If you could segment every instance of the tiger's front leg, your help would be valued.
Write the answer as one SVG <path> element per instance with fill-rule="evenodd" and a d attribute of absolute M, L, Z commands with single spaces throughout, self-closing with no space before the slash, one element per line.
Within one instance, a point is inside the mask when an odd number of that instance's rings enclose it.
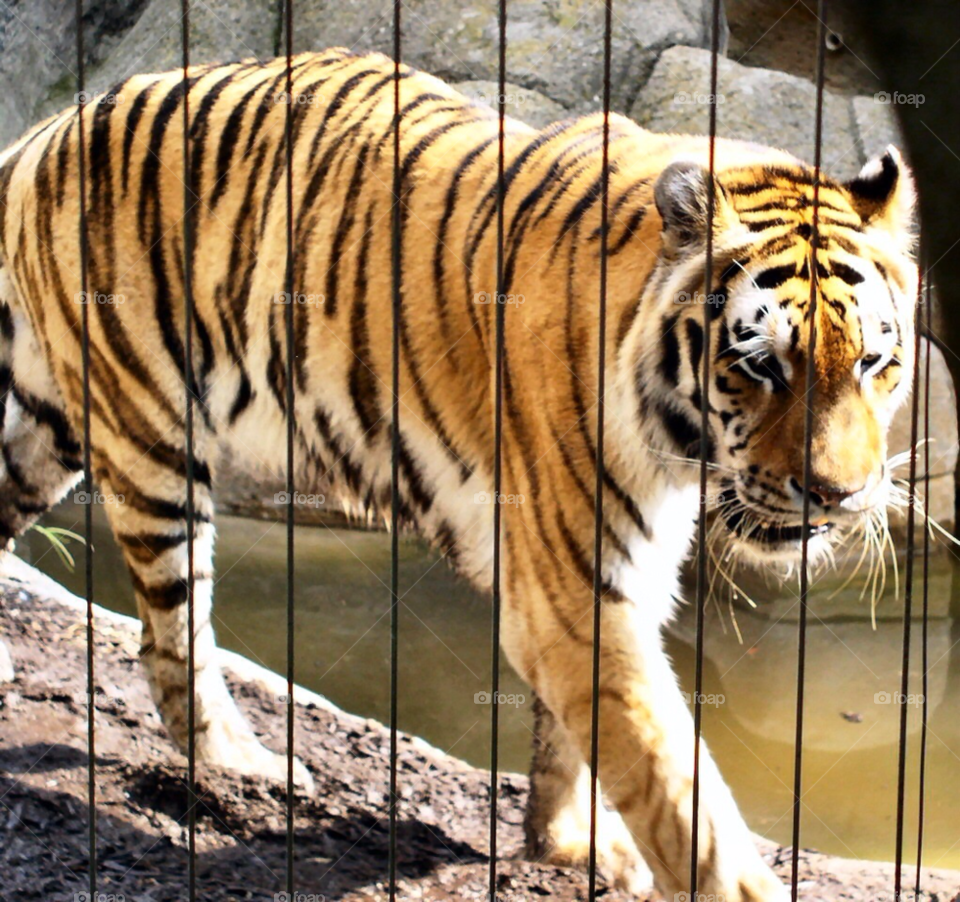
<path fill-rule="evenodd" d="M 184 503 L 186 488 L 178 475 L 145 455 L 125 472 L 116 463 L 118 448 L 111 466 L 100 470 L 100 485 L 111 524 L 131 572 L 142 626 L 141 659 L 153 698 L 165 726 L 180 750 L 187 754 L 190 735 L 189 710 L 189 635 L 188 586 L 189 565 Z M 194 729 L 197 759 L 223 768 L 285 782 L 287 777 L 287 757 L 264 747 L 235 705 L 221 673 L 212 623 L 214 511 L 207 466 L 203 457 L 204 444 L 199 442 L 194 491 Z M 313 778 L 299 760 L 294 758 L 295 783 L 312 792 Z"/>
<path fill-rule="evenodd" d="M 530 772 L 530 790 L 524 819 L 525 853 L 528 860 L 584 869 L 588 868 L 591 814 L 590 771 L 573 737 L 561 725 L 539 697 L 534 696 L 534 748 Z M 597 811 L 596 847 L 599 870 L 617 887 L 644 899 L 653 889 L 653 877 L 619 814 L 603 805 L 601 799 Z"/>
<path fill-rule="evenodd" d="M 660 621 L 643 610 L 640 603 L 612 593 L 603 603 L 599 701 L 600 788 L 607 802 L 619 812 L 652 873 L 657 890 L 667 898 L 690 891 L 694 725 L 661 644 Z M 545 559 L 514 572 L 514 591 L 508 595 L 504 619 L 504 644 L 513 663 L 527 677 L 564 732 L 572 738 L 583 759 L 589 761 L 592 705 L 592 592 L 574 572 Z M 698 867 L 697 891 L 733 902 L 784 902 L 790 895 L 760 856 L 733 799 L 705 745 L 701 744 Z M 568 806 L 556 804 L 548 815 L 534 810 L 528 813 L 528 847 L 569 834 Z M 548 586 L 520 575 L 539 573 Z M 580 836 L 580 845 L 586 847 L 587 836 Z M 533 774 L 534 784 L 544 776 Z M 535 553 L 530 545 L 523 552 Z"/>

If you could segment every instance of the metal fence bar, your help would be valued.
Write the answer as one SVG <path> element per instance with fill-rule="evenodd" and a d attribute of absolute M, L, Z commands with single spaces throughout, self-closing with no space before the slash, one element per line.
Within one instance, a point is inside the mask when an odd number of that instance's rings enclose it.
<path fill-rule="evenodd" d="M 399 799 L 397 781 L 398 741 L 397 737 L 398 715 L 399 555 L 399 516 L 400 508 L 399 485 L 399 399 L 400 357 L 402 226 L 401 198 L 400 131 L 401 108 L 400 104 L 401 18 L 402 0 L 393 0 L 394 107 L 393 128 L 393 164 L 391 222 L 392 335 L 391 464 L 391 534 L 390 683 L 389 831 L 388 876 L 390 902 L 396 900 L 397 843 L 397 811 Z"/>
<path fill-rule="evenodd" d="M 704 618 L 707 587 L 707 494 L 710 436 L 709 413 L 710 407 L 709 394 L 711 374 L 711 306 L 703 303 L 703 342 L 704 350 L 701 363 L 701 412 L 699 454 L 699 492 L 696 595 L 696 644 L 694 710 L 694 743 L 692 801 L 690 893 L 697 894 L 699 871 L 700 750 L 702 731 L 702 704 L 704 641 Z M 717 91 L 721 0 L 713 0 L 711 22 L 711 45 L 707 209 L 707 221 L 704 270 L 704 294 L 710 294 L 713 281 L 714 224 L 716 200 L 715 165 L 715 150 L 717 123 Z"/>
<path fill-rule="evenodd" d="M 603 494 L 605 477 L 604 450 L 606 340 L 607 304 L 607 277 L 609 226 L 609 123 L 611 95 L 612 21 L 612 0 L 605 0 L 603 50 L 603 101 L 602 160 L 600 202 L 601 221 L 600 225 L 597 396 L 595 514 L 593 593 L 593 633 L 590 780 L 590 813 L 588 871 L 588 900 L 592 902 L 596 899 L 596 879 L 597 857 L 596 843 L 599 761 L 599 695 L 601 660 L 602 578 Z"/>
<path fill-rule="evenodd" d="M 817 30 L 815 139 L 811 240 L 810 291 L 808 310 L 809 324 L 804 397 L 805 410 L 801 556 L 800 571 L 800 611 L 798 637 L 795 755 L 794 766 L 791 881 L 791 902 L 798 900 L 800 834 L 801 826 L 802 772 L 807 621 L 809 582 L 808 564 L 811 480 L 812 476 L 811 455 L 813 424 L 813 396 L 816 379 L 815 359 L 817 335 L 818 288 L 819 215 L 825 64 L 826 0 L 819 0 L 817 10 L 818 25 Z"/>
<path fill-rule="evenodd" d="M 497 829 L 499 774 L 498 750 L 499 738 L 500 635 L 501 613 L 501 506 L 499 502 L 502 486 L 502 413 L 504 338 L 505 323 L 504 244 L 505 164 L 505 105 L 507 0 L 498 0 L 498 142 L 496 208 L 495 341 L 493 499 L 492 615 L 491 630 L 491 701 L 489 832 L 489 892 L 491 902 L 497 898 Z"/>
<path fill-rule="evenodd" d="M 189 0 L 181 0 L 182 106 L 183 205 L 183 214 L 184 344 L 186 494 L 185 514 L 187 546 L 188 674 L 187 680 L 188 712 L 188 890 L 190 902 L 195 902 L 197 889 L 196 858 L 196 812 L 197 796 L 196 773 L 195 635 L 194 468 L 194 381 L 192 351 L 194 304 L 192 276 L 192 262 L 194 247 L 193 211 L 194 201 L 191 185 L 189 90 L 190 36 Z"/>
<path fill-rule="evenodd" d="M 928 681 L 929 659 L 928 646 L 929 596 L 930 512 L 930 388 L 931 360 L 933 345 L 928 337 L 925 365 L 924 404 L 924 482 L 923 575 L 921 655 L 922 670 L 921 691 L 923 696 L 919 758 L 918 812 L 915 896 L 919 900 L 921 891 L 921 874 L 924 832 L 926 767 L 929 704 L 928 699 L 929 690 Z M 923 332 L 929 337 L 931 325 L 931 274 L 928 269 L 925 278 L 925 291 L 922 312 Z"/>
<path fill-rule="evenodd" d="M 97 894 L 96 732 L 95 685 L 92 503 L 84 505 L 84 532 L 86 623 L 87 700 L 88 808 L 88 852 L 89 864 L 88 885 L 91 898 Z M 75 10 L 77 72 L 78 138 L 79 244 L 81 291 L 86 298 L 88 289 L 88 256 L 89 252 L 86 210 L 86 139 L 83 113 L 86 102 L 83 27 L 83 0 L 76 0 Z M 89 304 L 81 304 L 81 335 L 83 428 L 83 487 L 88 499 L 92 493 L 92 468 L 91 464 Z"/>
<path fill-rule="evenodd" d="M 909 489 L 907 514 L 906 563 L 902 642 L 901 679 L 899 723 L 898 758 L 897 809 L 895 852 L 894 897 L 899 900 L 902 886 L 902 877 L 906 782 L 906 765 L 908 716 L 907 697 L 909 690 L 910 644 L 911 640 L 915 538 L 914 534 L 916 505 L 915 500 L 917 469 L 917 450 L 919 411 L 919 390 L 921 335 L 921 317 L 923 294 L 923 273 L 918 270 L 917 303 L 914 313 L 915 318 L 913 388 L 911 399 L 911 419 L 909 473 L 908 481 Z"/>
<path fill-rule="evenodd" d="M 284 292 L 287 303 L 284 308 L 286 340 L 286 396 L 287 418 L 286 496 L 287 500 L 286 535 L 287 547 L 286 551 L 287 677 L 286 721 L 287 733 L 286 863 L 286 891 L 292 899 L 294 891 L 295 850 L 294 845 L 295 827 L 294 756 L 295 722 L 294 696 L 295 674 L 295 605 L 294 482 L 295 475 L 294 446 L 296 423 L 295 406 L 294 357 L 294 263 L 293 176 L 293 115 L 297 105 L 294 101 L 292 81 L 293 31 L 293 0 L 285 0 L 284 8 L 286 82 L 285 87 L 287 97 L 284 128 L 286 176 L 285 183 L 286 205 L 286 251 Z"/>

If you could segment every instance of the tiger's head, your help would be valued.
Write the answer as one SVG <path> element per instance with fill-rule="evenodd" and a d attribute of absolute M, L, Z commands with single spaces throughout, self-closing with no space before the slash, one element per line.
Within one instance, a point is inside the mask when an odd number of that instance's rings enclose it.
<path fill-rule="evenodd" d="M 662 412 L 691 458 L 699 452 L 704 308 L 711 321 L 708 449 L 713 502 L 726 549 L 749 562 L 797 561 L 803 540 L 803 500 L 807 370 L 812 357 L 808 551 L 811 562 L 822 559 L 840 538 L 874 521 L 883 524 L 893 488 L 887 460 L 887 433 L 893 414 L 909 392 L 912 378 L 918 271 L 913 259 L 915 194 L 911 176 L 893 147 L 845 184 L 821 178 L 817 218 L 818 248 L 814 254 L 814 171 L 801 164 L 779 163 L 721 169 L 714 180 L 713 283 L 704 284 L 709 174 L 698 162 L 673 162 L 659 175 L 653 196 L 661 218 L 660 338 L 655 376 Z M 815 337 L 811 346 L 811 306 L 815 312 Z"/>

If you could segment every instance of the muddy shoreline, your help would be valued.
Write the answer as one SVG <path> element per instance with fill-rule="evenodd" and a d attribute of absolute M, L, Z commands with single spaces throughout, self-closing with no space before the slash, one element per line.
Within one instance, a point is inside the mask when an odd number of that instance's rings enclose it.
<path fill-rule="evenodd" d="M 5 901 L 68 902 L 89 885 L 85 628 L 80 600 L 19 560 L 6 556 L 0 566 L 0 622 L 15 668 L 14 681 L 0 685 L 0 881 Z M 185 898 L 187 854 L 185 760 L 173 751 L 155 713 L 137 663 L 138 632 L 133 621 L 98 607 L 96 611 L 96 795 L 99 891 L 132 900 L 171 902 Z M 386 899 L 388 730 L 379 723 L 349 715 L 304 688 L 295 707 L 296 750 L 317 780 L 317 794 L 295 800 L 296 891 L 343 900 Z M 400 734 L 399 898 L 477 900 L 487 897 L 488 845 L 488 776 L 412 736 Z M 286 887 L 286 801 L 283 789 L 262 780 L 201 769 L 197 840 L 199 897 L 208 900 L 271 900 Z M 519 861 L 526 778 L 509 773 L 502 777 L 499 806 L 499 893 L 505 900 L 586 899 L 586 874 Z M 842 860 L 804 851 L 800 859 L 802 899 L 879 901 L 893 898 L 893 865 Z M 284 680 L 235 654 L 223 652 L 230 685 L 243 711 L 267 745 L 282 750 L 285 734 Z M 960 901 L 960 874 L 953 872 L 924 872 L 923 887 L 935 902 Z M 790 851 L 764 842 L 763 851 L 783 877 L 789 875 Z M 627 895 L 601 883 L 603 899 L 627 902 Z M 913 887 L 913 867 L 904 883 Z"/>

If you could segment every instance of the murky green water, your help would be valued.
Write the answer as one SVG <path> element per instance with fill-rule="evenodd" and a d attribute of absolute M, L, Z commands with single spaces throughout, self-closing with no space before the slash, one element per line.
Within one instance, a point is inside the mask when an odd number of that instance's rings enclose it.
<path fill-rule="evenodd" d="M 899 691 L 903 607 L 890 586 L 880 605 L 877 630 L 870 628 L 868 601 L 859 602 L 860 581 L 828 601 L 838 584 L 835 578 L 814 584 L 808 630 L 804 758 L 803 845 L 845 856 L 892 859 L 895 839 L 899 709 L 885 694 Z M 791 832 L 798 601 L 793 586 L 761 588 L 753 596 L 764 602 L 758 612 L 737 613 L 741 644 L 722 605 L 707 611 L 704 691 L 718 703 L 704 708 L 704 732 L 753 830 L 789 844 Z M 418 541 L 401 541 L 400 727 L 480 767 L 489 764 L 489 706 L 475 703 L 475 694 L 490 687 L 490 607 Z M 296 637 L 297 680 L 350 711 L 385 721 L 389 711 L 389 538 L 382 534 L 302 528 L 297 530 Z M 219 642 L 278 671 L 285 669 L 285 526 L 279 523 L 220 518 L 215 618 Z M 946 564 L 935 559 L 931 571 L 929 644 L 929 716 L 924 864 L 960 868 L 960 625 L 945 616 L 950 577 Z M 121 557 L 102 518 L 96 517 L 95 595 L 100 604 L 135 615 L 131 589 Z M 529 704 L 501 709 L 500 762 L 506 769 L 526 771 L 533 723 Z M 908 706 L 907 861 L 915 857 L 921 706 Z M 685 609 L 667 641 L 686 691 L 691 691 L 695 658 L 693 610 Z M 43 538 L 33 532 L 20 551 L 76 592 L 82 592 L 82 575 L 68 573 Z M 914 621 L 911 659 L 912 692 L 920 693 L 920 621 Z M 82 510 L 61 507 L 44 522 L 82 529 Z M 504 661 L 501 691 L 521 695 L 527 689 Z"/>

